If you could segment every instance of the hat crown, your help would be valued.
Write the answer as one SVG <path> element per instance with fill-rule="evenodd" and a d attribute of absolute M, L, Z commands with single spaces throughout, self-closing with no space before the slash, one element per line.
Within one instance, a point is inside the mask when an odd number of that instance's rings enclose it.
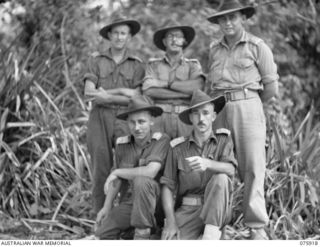
<path fill-rule="evenodd" d="M 110 23 L 115 23 L 124 21 L 128 19 L 128 17 L 124 14 L 120 12 L 113 12 L 115 13 L 111 14 L 110 19 Z"/>
<path fill-rule="evenodd" d="M 217 12 L 218 11 L 223 11 L 235 9 L 241 8 L 245 7 L 237 0 L 223 0 L 218 8 Z"/>
<path fill-rule="evenodd" d="M 129 100 L 128 107 L 128 111 L 136 111 L 140 109 L 144 109 L 144 108 L 153 106 L 152 102 L 151 101 L 147 96 L 140 95 L 135 97 L 134 97 Z"/>
<path fill-rule="evenodd" d="M 200 90 L 197 90 L 193 93 L 192 98 L 190 103 L 190 107 L 192 107 L 196 105 L 198 105 L 204 102 L 207 102 L 213 99 L 206 94 Z"/>

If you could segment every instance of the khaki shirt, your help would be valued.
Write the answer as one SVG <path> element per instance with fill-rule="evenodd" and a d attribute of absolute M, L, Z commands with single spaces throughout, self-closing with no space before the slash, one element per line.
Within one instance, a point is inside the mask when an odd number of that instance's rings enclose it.
<path fill-rule="evenodd" d="M 195 79 L 200 76 L 204 76 L 201 65 L 197 59 L 188 59 L 184 57 L 181 57 L 180 62 L 174 66 L 170 64 L 169 60 L 166 55 L 162 58 L 151 58 L 148 62 L 146 69 L 146 73 L 144 81 L 151 79 L 156 79 L 164 81 L 171 81 L 178 80 L 182 81 Z M 165 103 L 163 104 L 171 103 L 175 105 L 184 104 L 188 104 L 190 101 L 183 99 L 170 99 L 160 102 L 158 99 L 156 103 Z"/>
<path fill-rule="evenodd" d="M 119 137 L 116 142 L 115 155 L 115 164 L 113 169 L 122 168 L 133 168 L 137 167 L 146 166 L 151 162 L 158 162 L 161 164 L 161 168 L 158 174 L 154 179 L 158 181 L 162 174 L 165 158 L 167 154 L 169 147 L 170 138 L 166 134 L 159 132 L 155 132 L 147 143 L 144 147 L 139 147 L 134 141 L 133 136 L 129 136 Z M 121 192 L 122 198 L 130 198 L 132 193 L 132 185 L 131 181 L 125 180 L 123 184 L 122 183 Z"/>
<path fill-rule="evenodd" d="M 112 59 L 111 49 L 108 49 L 106 53 L 102 54 L 94 54 L 89 61 L 88 66 L 88 70 L 84 77 L 84 81 L 87 79 L 95 83 L 96 87 L 97 88 L 101 87 L 107 90 L 117 88 L 128 88 L 133 89 L 141 86 L 142 82 L 145 72 L 144 66 L 141 59 L 134 55 L 128 50 L 126 50 L 123 60 L 118 64 Z"/>
<path fill-rule="evenodd" d="M 218 129 L 215 134 L 212 133 L 209 139 L 203 148 L 199 147 L 192 133 L 189 137 L 180 137 L 172 140 L 170 144 L 171 146 L 168 153 L 164 173 L 160 180 L 160 184 L 165 184 L 171 191 L 175 191 L 176 187 L 178 187 L 178 196 L 192 195 L 203 195 L 207 184 L 214 173 L 210 170 L 202 171 L 192 171 L 185 158 L 193 156 L 199 156 L 217 161 L 231 163 L 237 167 L 237 162 L 234 156 L 233 148 L 234 148 L 232 140 L 229 131 L 225 129 Z"/>
<path fill-rule="evenodd" d="M 210 47 L 209 64 L 209 72 L 208 76 L 209 86 L 209 92 L 215 89 L 220 89 L 224 90 L 248 88 L 254 90 L 262 90 L 264 84 L 272 83 L 278 80 L 277 67 L 274 61 L 272 52 L 269 47 L 265 44 L 263 40 L 244 31 L 240 40 L 230 49 L 223 39 L 212 43 Z"/>

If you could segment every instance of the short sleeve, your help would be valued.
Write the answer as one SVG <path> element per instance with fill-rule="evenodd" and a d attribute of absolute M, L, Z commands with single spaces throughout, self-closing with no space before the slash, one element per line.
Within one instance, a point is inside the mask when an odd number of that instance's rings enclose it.
<path fill-rule="evenodd" d="M 85 74 L 84 75 L 83 81 L 89 80 L 93 82 L 96 86 L 98 82 L 99 71 L 98 62 L 98 60 L 96 56 L 91 56 L 88 61 L 87 64 L 87 70 Z"/>
<path fill-rule="evenodd" d="M 199 61 L 195 59 L 193 59 L 190 63 L 190 73 L 189 78 L 191 79 L 195 79 L 199 77 L 200 76 L 202 76 L 205 80 L 205 76 L 202 70 L 202 69 L 201 65 Z"/>
<path fill-rule="evenodd" d="M 171 191 L 174 191 L 177 185 L 178 168 L 177 165 L 177 158 L 172 147 L 170 145 L 166 161 L 163 175 L 160 179 L 160 183 L 167 186 Z"/>
<path fill-rule="evenodd" d="M 261 76 L 261 80 L 263 84 L 266 84 L 273 83 L 279 79 L 279 77 L 277 71 L 277 67 L 274 61 L 274 58 L 271 49 L 264 43 L 266 42 L 259 42 L 258 45 L 258 51 L 257 66 Z"/>
<path fill-rule="evenodd" d="M 221 141 L 222 142 L 218 144 L 221 145 L 220 152 L 218 157 L 218 161 L 229 163 L 233 164 L 236 168 L 238 165 L 237 161 L 235 158 L 234 151 L 234 147 L 233 142 L 231 136 L 227 136 L 222 139 L 220 139 Z"/>
<path fill-rule="evenodd" d="M 167 135 L 163 134 L 161 138 L 155 142 L 154 146 L 152 149 L 151 153 L 146 159 L 146 164 L 150 163 L 151 162 L 159 162 L 163 168 L 168 151 L 170 144 L 170 139 Z"/>
<path fill-rule="evenodd" d="M 145 74 L 144 81 L 148 79 L 158 79 L 158 77 L 156 69 L 155 63 L 151 62 L 148 62 L 146 68 Z"/>

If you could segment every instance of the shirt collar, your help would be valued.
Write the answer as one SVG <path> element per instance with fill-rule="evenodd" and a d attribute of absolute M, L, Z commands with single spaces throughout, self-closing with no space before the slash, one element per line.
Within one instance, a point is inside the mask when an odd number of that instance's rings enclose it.
<path fill-rule="evenodd" d="M 248 35 L 246 31 L 244 30 L 243 30 L 240 40 L 236 42 L 238 43 L 235 44 L 235 46 L 239 44 L 240 43 L 244 43 L 248 41 Z M 226 47 L 228 47 L 227 43 L 226 42 L 224 37 L 223 36 L 220 40 L 220 44 Z"/>
<path fill-rule="evenodd" d="M 189 148 L 191 143 L 193 142 L 194 144 L 198 145 L 198 144 L 194 136 L 194 131 L 192 131 L 192 132 L 188 139 L 188 146 L 189 144 L 188 148 Z M 214 133 L 212 132 L 214 131 L 212 131 L 209 137 L 209 140 L 214 140 L 215 142 L 216 143 L 217 143 L 217 139 Z"/>
<path fill-rule="evenodd" d="M 152 140 L 156 140 L 157 141 L 159 139 L 157 135 L 157 132 L 151 132 L 150 138 L 147 140 L 146 144 L 150 144 Z M 133 144 L 134 142 L 135 144 L 134 140 L 134 136 L 133 135 L 129 135 L 129 140 L 130 140 L 129 142 Z"/>
<path fill-rule="evenodd" d="M 136 57 L 133 53 L 132 51 L 127 48 L 126 48 L 123 58 L 121 62 L 125 61 L 129 59 L 135 59 Z M 111 51 L 111 47 L 107 49 L 103 54 L 105 56 L 112 60 L 113 60 L 112 52 Z"/>
<path fill-rule="evenodd" d="M 182 54 L 179 60 L 179 63 L 177 64 L 182 65 L 184 64 L 186 59 L 185 58 L 183 54 Z M 165 56 L 163 58 L 164 61 L 172 67 L 172 66 L 166 53 Z"/>

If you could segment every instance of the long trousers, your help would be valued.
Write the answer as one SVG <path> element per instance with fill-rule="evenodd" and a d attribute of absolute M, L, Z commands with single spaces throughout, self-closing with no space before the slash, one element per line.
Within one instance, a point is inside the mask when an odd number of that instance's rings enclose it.
<path fill-rule="evenodd" d="M 260 228 L 265 226 L 268 222 L 268 214 L 267 216 L 264 194 L 264 182 L 266 166 L 266 155 L 265 151 L 266 131 L 266 123 L 262 103 L 260 98 L 253 98 L 249 99 L 233 101 L 228 101 L 223 109 L 218 115 L 213 128 L 225 127 L 231 131 L 233 140 L 235 147 L 235 153 L 238 163 L 238 171 L 240 178 L 244 183 L 244 193 L 243 204 L 244 222 L 248 227 L 255 228 Z"/>
<path fill-rule="evenodd" d="M 101 225 L 97 230 L 95 234 L 97 236 L 101 239 L 118 239 L 121 232 L 126 230 L 131 227 L 140 228 L 152 228 L 156 226 L 155 213 L 156 207 L 159 202 L 160 194 L 160 187 L 159 183 L 151 178 L 146 177 L 142 176 L 137 176 L 133 181 L 133 195 L 132 200 L 127 200 L 123 202 L 120 202 L 120 204 L 112 209 L 108 215 L 103 221 Z"/>
<path fill-rule="evenodd" d="M 95 106 L 91 111 L 88 123 L 87 138 L 87 143 L 88 149 L 91 159 L 91 165 L 93 178 L 92 192 L 93 208 L 95 213 L 98 213 L 104 204 L 105 198 L 103 187 L 113 165 L 113 152 L 114 142 L 117 137 L 129 134 L 126 122 L 115 118 L 118 110 Z"/>

